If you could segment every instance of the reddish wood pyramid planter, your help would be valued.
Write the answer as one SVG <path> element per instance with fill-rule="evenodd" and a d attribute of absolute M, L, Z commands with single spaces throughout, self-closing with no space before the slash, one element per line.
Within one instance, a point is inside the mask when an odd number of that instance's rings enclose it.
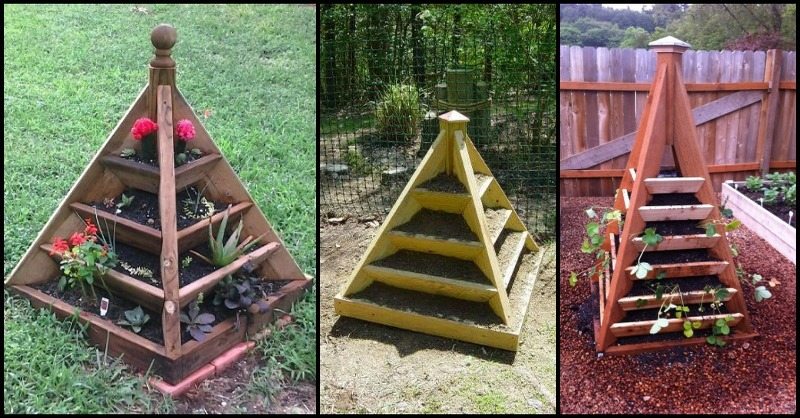
<path fill-rule="evenodd" d="M 60 275 L 58 259 L 50 256 L 50 241 L 56 236 L 64 237 L 85 228 L 81 218 L 93 217 L 105 234 L 114 234 L 116 242 L 159 257 L 160 279 L 152 285 L 113 269 L 103 278 L 115 297 L 131 301 L 151 312 L 151 317 L 161 317 L 164 344 L 157 343 L 114 324 L 117 318 L 104 319 L 94 313 L 80 312 L 80 319 L 90 325 L 88 335 L 93 343 L 141 370 L 150 368 L 171 384 L 179 381 L 274 320 L 274 312 L 288 310 L 291 305 L 312 282 L 305 277 L 272 228 L 175 85 L 175 64 L 170 55 L 177 38 L 175 29 L 167 25 L 160 25 L 153 30 L 151 37 L 156 56 L 150 62 L 150 80 L 51 218 L 4 284 L 11 290 L 30 299 L 35 307 L 50 306 L 61 318 L 73 314 L 75 307 L 33 287 L 58 279 Z M 178 230 L 176 194 L 194 185 L 206 198 L 231 207 L 229 225 L 244 221 L 243 237 L 265 235 L 253 250 L 233 262 L 181 287 L 179 281 L 182 268 L 179 255 L 192 248 L 203 249 L 207 247 L 209 221 L 217 230 L 223 216 L 221 212 Z M 182 342 L 180 312 L 202 292 L 207 300 L 219 281 L 244 267 L 279 289 L 253 304 L 238 321 L 233 317 L 217 323 L 202 342 L 191 340 Z M 157 194 L 159 226 L 144 224 L 92 207 L 88 203 L 115 197 L 129 188 Z M 123 149 L 140 147 L 130 134 L 134 121 L 142 117 L 149 117 L 158 123 L 157 144 L 158 168 L 119 157 Z M 196 136 L 189 147 L 202 150 L 202 157 L 176 168 L 174 162 L 173 124 L 180 119 L 189 119 L 196 127 Z"/>
<path fill-rule="evenodd" d="M 690 45 L 669 37 L 651 43 L 658 55 L 656 73 L 622 182 L 615 198 L 615 206 L 624 216 L 623 229 L 615 222 L 609 225 L 604 247 L 611 257 L 610 268 L 593 282 L 593 293 L 598 296 L 600 316 L 595 321 L 596 351 L 612 354 L 627 354 L 684 345 L 705 344 L 705 338 L 684 338 L 683 333 L 683 319 L 674 318 L 653 337 L 649 334 L 656 317 L 651 320 L 637 319 L 637 312 L 660 307 L 662 299 L 651 296 L 631 295 L 635 282 L 653 283 L 660 277 L 687 285 L 690 281 L 711 280 L 728 290 L 728 297 L 723 301 L 728 313 L 720 315 L 690 313 L 688 319 L 701 323 L 701 330 L 710 328 L 716 319 L 730 315 L 731 334 L 725 340 L 754 337 L 723 225 L 717 225 L 717 234 L 709 238 L 701 228 L 695 233 L 667 236 L 655 247 L 647 247 L 648 252 L 665 258 L 687 252 L 699 253 L 706 261 L 690 262 L 681 261 L 652 263 L 653 270 L 642 280 L 630 274 L 644 246 L 640 236 L 647 227 L 659 224 L 656 229 L 682 221 L 701 224 L 720 219 L 720 213 L 707 168 L 699 148 L 688 95 L 681 77 L 682 54 Z M 682 301 L 689 308 L 714 301 L 705 291 L 681 292 Z M 671 149 L 666 158 L 673 158 L 678 177 L 660 177 L 662 156 Z M 658 202 L 677 194 L 692 203 L 665 205 Z"/>

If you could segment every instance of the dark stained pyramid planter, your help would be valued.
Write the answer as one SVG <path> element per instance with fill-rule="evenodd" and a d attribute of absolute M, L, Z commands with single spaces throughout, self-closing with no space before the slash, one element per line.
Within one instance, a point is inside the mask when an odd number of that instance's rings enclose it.
<path fill-rule="evenodd" d="M 5 281 L 5 287 L 31 300 L 34 306 L 51 308 L 61 319 L 74 314 L 76 307 L 42 291 L 48 282 L 56 281 L 60 278 L 59 257 L 50 255 L 51 241 L 55 236 L 65 236 L 84 229 L 82 218 L 92 218 L 106 235 L 114 235 L 117 243 L 139 251 L 157 261 L 156 282 L 142 281 L 118 270 L 111 270 L 103 279 L 114 297 L 141 306 L 160 318 L 163 340 L 160 344 L 115 324 L 117 318 L 101 318 L 96 312 L 80 311 L 80 319 L 89 325 L 88 337 L 96 345 L 142 371 L 150 369 L 170 383 L 176 383 L 224 352 L 273 322 L 278 313 L 286 312 L 312 283 L 299 268 L 175 85 L 175 63 L 169 55 L 177 39 L 175 29 L 167 25 L 160 25 L 153 30 L 151 37 L 156 56 L 150 62 L 149 83 L 142 91 L 16 267 Z M 190 249 L 207 252 L 209 221 L 217 231 L 223 216 L 222 211 L 183 228 L 178 228 L 178 212 L 181 207 L 175 196 L 191 186 L 201 191 L 205 198 L 230 208 L 229 227 L 243 221 L 242 237 L 265 235 L 257 245 L 229 265 L 216 269 L 210 266 L 207 274 L 181 286 L 181 258 Z M 234 316 L 216 322 L 211 331 L 202 342 L 180 337 L 185 332 L 178 315 L 202 292 L 208 302 L 216 286 L 225 276 L 243 269 L 263 279 L 265 287 L 277 290 L 256 301 L 238 319 Z M 138 222 L 92 206 L 92 202 L 102 202 L 132 189 L 156 194 L 158 225 Z M 157 141 L 158 167 L 119 157 L 124 148 L 140 148 L 130 133 L 134 120 L 147 116 L 158 123 Z M 173 125 L 180 119 L 189 119 L 196 128 L 196 136 L 189 147 L 201 149 L 203 156 L 176 168 L 174 164 Z M 193 263 L 203 263 L 196 257 Z"/>
<path fill-rule="evenodd" d="M 710 237 L 697 225 L 720 219 L 719 203 L 713 191 L 707 167 L 700 152 L 689 101 L 681 76 L 682 53 L 690 46 L 674 38 L 668 37 L 651 43 L 658 55 L 656 74 L 642 116 L 636 138 L 619 188 L 616 194 L 614 207 L 623 214 L 622 230 L 616 220 L 609 224 L 603 247 L 612 260 L 604 273 L 593 277 L 592 290 L 599 312 L 594 323 L 596 350 L 609 354 L 629 354 L 680 346 L 706 343 L 705 337 L 684 338 L 683 319 L 673 318 L 655 335 L 649 334 L 661 302 L 651 291 L 649 296 L 640 290 L 659 279 L 679 283 L 682 300 L 689 309 L 688 320 L 701 323 L 696 335 L 704 335 L 717 319 L 731 317 L 729 324 L 732 331 L 725 340 L 747 339 L 754 336 L 723 225 L 716 225 L 716 234 Z M 649 262 L 653 268 L 643 280 L 631 274 L 644 246 L 641 236 L 647 227 L 653 227 L 664 239 L 654 247 L 648 245 L 641 261 Z M 717 315 L 699 312 L 697 305 L 714 301 L 703 289 L 707 286 L 726 288 L 728 296 L 723 299 L 726 312 Z M 678 177 L 661 175 L 661 165 L 666 150 L 674 161 Z M 676 297 L 680 296 L 664 294 L 663 298 Z"/>

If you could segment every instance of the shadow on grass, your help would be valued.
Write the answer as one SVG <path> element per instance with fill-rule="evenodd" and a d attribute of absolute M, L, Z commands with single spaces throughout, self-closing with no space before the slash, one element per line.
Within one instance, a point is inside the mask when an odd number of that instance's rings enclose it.
<path fill-rule="evenodd" d="M 346 317 L 340 317 L 334 324 L 329 335 L 336 337 L 344 337 L 354 339 L 372 340 L 381 343 L 395 345 L 401 358 L 420 351 L 430 349 L 442 351 L 450 351 L 486 360 L 511 365 L 514 361 L 517 353 L 508 351 L 450 339 L 428 335 Z"/>

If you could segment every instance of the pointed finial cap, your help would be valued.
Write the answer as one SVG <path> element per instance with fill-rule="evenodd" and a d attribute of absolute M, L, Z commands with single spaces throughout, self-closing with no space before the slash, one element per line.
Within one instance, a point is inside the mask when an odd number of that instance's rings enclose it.
<path fill-rule="evenodd" d="M 462 114 L 454 110 L 446 113 L 439 116 L 440 120 L 448 122 L 469 122 L 469 118 Z"/>

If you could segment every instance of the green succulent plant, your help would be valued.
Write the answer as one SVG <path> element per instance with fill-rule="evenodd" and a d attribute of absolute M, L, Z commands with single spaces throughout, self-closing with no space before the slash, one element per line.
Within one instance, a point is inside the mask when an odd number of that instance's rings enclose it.
<path fill-rule="evenodd" d="M 125 319 L 122 319 L 117 322 L 117 324 L 131 327 L 132 331 L 138 334 L 141 330 L 144 325 L 149 321 L 150 317 L 147 313 L 145 313 L 139 305 L 135 308 L 130 310 L 124 311 L 124 315 Z"/>
<path fill-rule="evenodd" d="M 251 235 L 247 237 L 239 244 L 239 239 L 243 227 L 243 223 L 241 219 L 235 231 L 234 231 L 225 242 L 224 235 L 229 218 L 230 206 L 225 210 L 223 218 L 215 238 L 213 234 L 213 226 L 209 218 L 209 245 L 211 253 L 211 259 L 205 256 L 192 250 L 191 253 L 212 265 L 219 267 L 225 266 L 231 263 L 253 246 L 256 245 L 265 234 L 260 235 L 254 239 Z"/>

